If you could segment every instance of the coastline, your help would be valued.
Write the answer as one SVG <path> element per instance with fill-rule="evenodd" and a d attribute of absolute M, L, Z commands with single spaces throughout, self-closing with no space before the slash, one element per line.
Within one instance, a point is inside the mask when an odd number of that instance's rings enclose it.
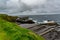
<path fill-rule="evenodd" d="M 60 25 L 55 24 L 57 25 L 46 25 L 42 24 L 44 25 L 36 24 L 20 24 L 21 27 L 26 28 L 32 31 L 37 34 L 42 36 L 47 40 L 51 40 L 55 38 L 55 35 L 58 36 L 60 37 L 58 34 L 59 32 L 60 34 L 60 32 L 59 28 L 60 30 Z M 58 39 L 55 40 L 60 40 L 60 38 Z M 50 36 L 51 33 L 52 36 Z M 51 38 L 48 37 L 53 37 Z M 56 35 L 56 34 L 57 34 L 58 35 Z"/>

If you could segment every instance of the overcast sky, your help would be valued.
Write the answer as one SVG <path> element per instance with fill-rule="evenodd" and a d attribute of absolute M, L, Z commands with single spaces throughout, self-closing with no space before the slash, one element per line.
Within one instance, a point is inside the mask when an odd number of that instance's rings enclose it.
<path fill-rule="evenodd" d="M 13 15 L 36 15 L 49 14 L 60 14 L 60 0 L 0 0 L 0 13 L 5 13 Z"/>

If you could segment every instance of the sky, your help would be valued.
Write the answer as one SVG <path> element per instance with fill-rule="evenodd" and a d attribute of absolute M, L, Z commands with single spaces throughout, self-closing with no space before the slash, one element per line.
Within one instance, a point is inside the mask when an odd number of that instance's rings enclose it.
<path fill-rule="evenodd" d="M 3 13 L 11 15 L 40 15 L 53 14 L 60 14 L 60 0 L 0 0 L 0 13 L 2 14 Z"/>

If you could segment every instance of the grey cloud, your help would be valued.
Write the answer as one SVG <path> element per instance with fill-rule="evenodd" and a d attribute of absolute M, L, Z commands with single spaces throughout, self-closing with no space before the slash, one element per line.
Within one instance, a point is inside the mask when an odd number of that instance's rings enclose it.
<path fill-rule="evenodd" d="M 44 4 L 40 5 L 42 4 L 36 5 L 32 5 L 34 6 L 29 5 L 31 6 L 25 4 L 20 1 L 15 2 L 17 1 L 13 2 L 10 0 L 0 0 L 0 12 L 1 12 L 5 13 L 3 12 L 11 14 L 14 15 L 12 14 L 17 15 L 35 15 L 48 14 L 57 14 L 58 13 L 59 15 L 60 11 L 60 0 L 47 0 Z"/>

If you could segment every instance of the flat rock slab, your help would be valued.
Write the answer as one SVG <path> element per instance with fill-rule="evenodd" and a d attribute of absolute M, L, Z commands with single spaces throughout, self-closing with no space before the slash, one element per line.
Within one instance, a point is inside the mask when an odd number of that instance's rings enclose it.
<path fill-rule="evenodd" d="M 45 35 L 41 35 L 47 40 L 60 40 L 60 33 L 58 35 L 56 31 L 59 30 L 58 32 L 60 32 L 60 24 L 59 26 L 54 25 L 54 26 L 43 25 L 33 24 L 20 24 L 21 27 L 26 28 L 31 30 L 39 35 L 43 34 Z M 57 35 L 59 37 L 54 36 Z M 44 27 L 45 27 L 45 28 L 44 29 Z M 52 29 L 52 30 L 51 31 L 51 29 Z"/>
<path fill-rule="evenodd" d="M 38 25 L 36 24 L 20 24 L 20 26 L 22 26 L 24 28 L 28 28 Z"/>

